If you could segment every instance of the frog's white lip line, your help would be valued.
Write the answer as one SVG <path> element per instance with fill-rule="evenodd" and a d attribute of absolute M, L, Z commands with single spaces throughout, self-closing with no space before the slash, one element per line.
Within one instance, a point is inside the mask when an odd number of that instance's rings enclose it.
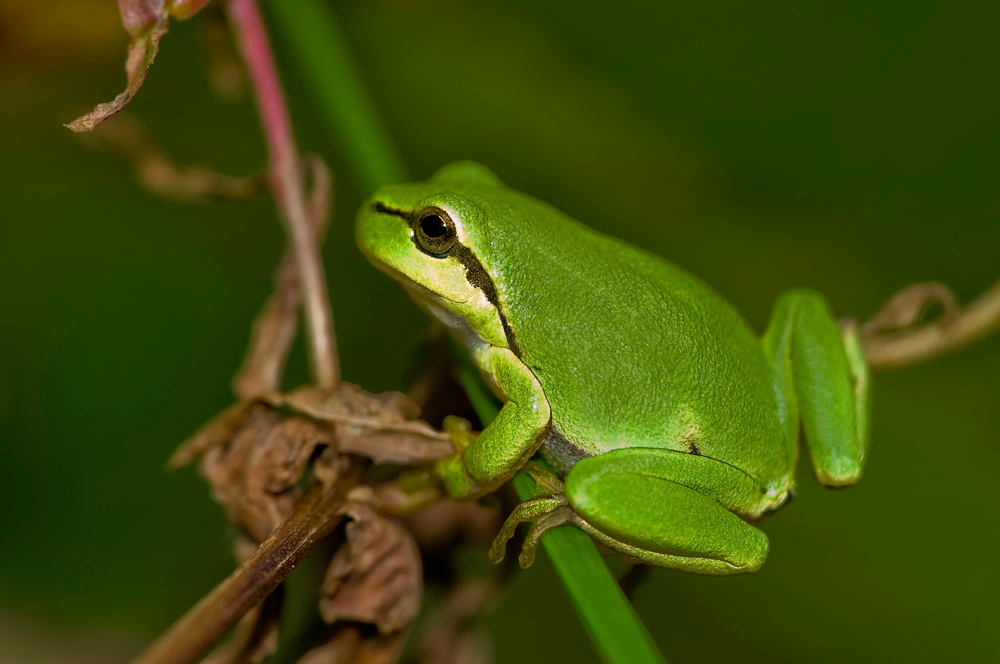
<path fill-rule="evenodd" d="M 410 276 L 376 257 L 369 255 L 369 258 L 375 266 L 403 283 L 405 287 L 410 287 L 417 290 L 428 299 L 437 299 L 460 305 L 467 304 L 469 300 L 460 300 L 447 297 L 413 280 Z"/>

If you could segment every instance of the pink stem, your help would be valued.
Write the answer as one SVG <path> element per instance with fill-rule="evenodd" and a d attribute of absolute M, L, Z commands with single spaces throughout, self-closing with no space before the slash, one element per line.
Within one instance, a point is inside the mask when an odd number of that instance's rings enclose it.
<path fill-rule="evenodd" d="M 310 223 L 302 168 L 283 91 L 266 29 L 256 0 L 229 0 L 228 6 L 230 21 L 240 46 L 254 93 L 268 147 L 272 183 L 279 212 L 297 260 L 305 310 L 305 319 L 314 381 L 318 387 L 333 388 L 340 383 L 339 366 L 332 314 L 317 239 Z"/>

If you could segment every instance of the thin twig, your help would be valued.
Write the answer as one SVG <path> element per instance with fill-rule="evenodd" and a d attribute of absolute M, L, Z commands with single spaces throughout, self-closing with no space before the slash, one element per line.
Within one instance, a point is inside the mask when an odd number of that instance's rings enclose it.
<path fill-rule="evenodd" d="M 186 613 L 134 660 L 131 664 L 187 664 L 194 661 L 246 613 L 271 593 L 312 550 L 340 524 L 344 517 L 336 512 L 346 494 L 360 479 L 367 464 L 357 459 L 332 483 L 317 482 L 296 505 L 294 510 L 271 534 L 251 557 Z"/>
<path fill-rule="evenodd" d="M 1000 328 L 1000 282 L 997 282 L 967 307 L 945 320 L 925 325 L 914 330 L 885 335 L 870 336 L 863 339 L 864 347 L 869 366 L 876 370 L 894 369 L 913 365 L 937 357 L 975 342 Z"/>
<path fill-rule="evenodd" d="M 308 341 L 314 382 L 318 387 L 335 388 L 340 382 L 339 368 L 333 322 L 320 254 L 310 223 L 302 167 L 295 141 L 288 111 L 269 40 L 256 0 L 229 0 L 228 13 L 253 88 L 269 151 L 271 177 L 279 212 L 287 231 L 291 247 L 296 257 L 303 294 Z"/>
<path fill-rule="evenodd" d="M 81 135 L 87 142 L 106 147 L 128 160 L 134 167 L 138 181 L 147 191 L 160 196 L 184 202 L 201 202 L 209 200 L 238 200 L 248 198 L 268 188 L 269 181 L 262 173 L 244 177 L 237 177 L 216 172 L 201 166 L 181 166 L 175 163 L 152 138 L 141 122 L 126 111 L 118 115 L 113 122 L 103 123 L 94 133 Z"/>
<path fill-rule="evenodd" d="M 293 249 L 287 247 L 274 277 L 274 290 L 254 322 L 248 349 L 240 369 L 233 381 L 234 392 L 242 399 L 252 399 L 268 393 L 280 391 L 287 356 L 298 331 L 298 312 L 302 297 L 298 267 Z M 309 216 L 316 246 L 321 246 L 326 233 L 332 196 L 332 177 L 324 161 L 319 156 L 306 154 L 303 159 L 311 174 L 312 185 L 309 203 Z"/>

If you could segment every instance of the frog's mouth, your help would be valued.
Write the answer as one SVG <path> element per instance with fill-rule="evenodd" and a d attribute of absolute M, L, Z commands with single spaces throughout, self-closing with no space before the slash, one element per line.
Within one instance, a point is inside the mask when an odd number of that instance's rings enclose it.
<path fill-rule="evenodd" d="M 433 289 L 422 283 L 393 261 L 387 261 L 365 241 L 359 240 L 359 247 L 371 263 L 381 271 L 402 284 L 414 297 L 424 301 L 445 303 L 460 306 L 465 304 L 470 300 L 455 297 L 451 297 Z M 385 215 L 401 218 L 409 230 L 410 238 L 413 242 L 413 232 L 410 226 L 413 215 L 412 211 L 392 207 L 380 201 L 374 201 L 371 206 L 369 214 L 380 216 Z"/>
<path fill-rule="evenodd" d="M 380 270 L 400 283 L 416 297 L 428 301 L 442 301 L 457 305 L 463 305 L 468 303 L 468 299 L 461 299 L 451 298 L 439 293 L 416 281 L 406 273 L 373 255 L 366 254 L 372 264 Z"/>

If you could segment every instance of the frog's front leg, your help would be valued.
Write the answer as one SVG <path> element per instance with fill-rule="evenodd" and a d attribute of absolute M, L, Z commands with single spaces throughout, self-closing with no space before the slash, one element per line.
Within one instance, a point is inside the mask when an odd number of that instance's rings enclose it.
<path fill-rule="evenodd" d="M 519 562 L 526 568 L 533 560 L 535 547 L 546 529 L 567 523 L 577 526 L 627 559 L 686 572 L 714 575 L 726 575 L 753 572 L 763 564 L 769 548 L 765 534 L 736 515 L 753 516 L 759 512 L 763 490 L 759 482 L 733 466 L 705 457 L 665 449 L 645 448 L 624 448 L 581 460 L 568 473 L 563 494 L 544 489 L 539 496 L 520 505 L 506 522 L 490 553 L 495 561 L 502 558 L 504 545 L 519 521 L 533 521 Z"/>
<path fill-rule="evenodd" d="M 861 477 L 868 441 L 869 382 L 867 365 L 856 329 L 849 325 L 842 332 L 824 297 L 814 291 L 796 290 L 783 294 L 777 304 L 768 329 L 763 338 L 764 347 L 772 362 L 775 393 L 778 399 L 778 415 L 784 426 L 788 455 L 793 467 L 798 453 L 798 437 L 800 416 L 818 481 L 827 486 L 846 486 L 856 483 Z"/>
<path fill-rule="evenodd" d="M 475 361 L 506 401 L 497 417 L 464 449 L 439 461 L 435 468 L 450 495 L 456 498 L 471 498 L 491 492 L 508 480 L 537 450 L 542 443 L 550 425 L 550 408 L 539 381 L 510 349 L 485 346 L 474 353 Z"/>

